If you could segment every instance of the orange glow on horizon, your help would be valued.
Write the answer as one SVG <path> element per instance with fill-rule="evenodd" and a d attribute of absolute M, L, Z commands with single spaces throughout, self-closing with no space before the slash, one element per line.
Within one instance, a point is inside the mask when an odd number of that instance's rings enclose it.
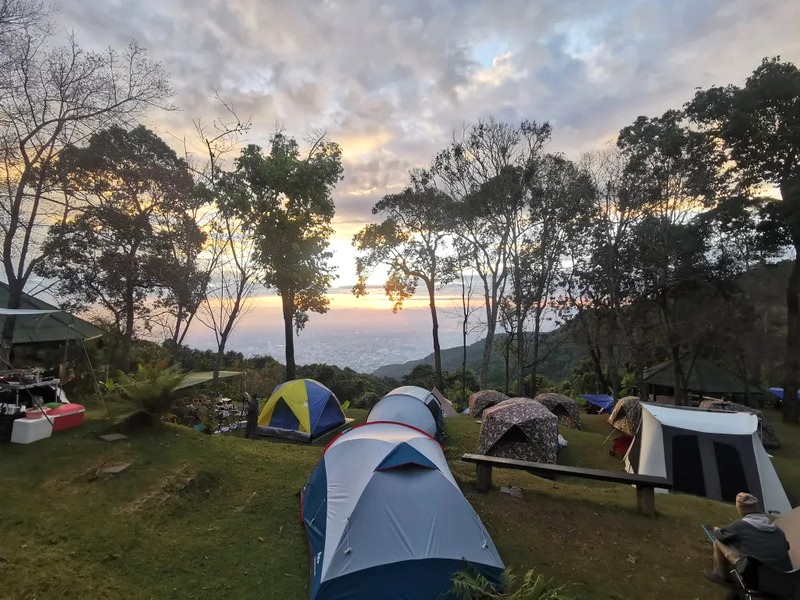
<path fill-rule="evenodd" d="M 327 296 L 330 300 L 330 310 L 344 309 L 349 310 L 358 309 L 376 311 L 391 312 L 393 304 L 381 289 L 370 289 L 369 294 L 358 298 L 345 289 L 337 289 L 329 292 Z M 281 307 L 281 299 L 278 295 L 266 294 L 260 296 L 252 297 L 251 304 L 251 309 L 272 309 L 279 311 Z M 460 304 L 461 299 L 457 294 L 444 293 L 436 295 L 437 311 L 451 311 L 454 306 Z M 428 310 L 429 304 L 427 293 L 418 294 L 405 300 L 403 306 L 403 310 Z"/>

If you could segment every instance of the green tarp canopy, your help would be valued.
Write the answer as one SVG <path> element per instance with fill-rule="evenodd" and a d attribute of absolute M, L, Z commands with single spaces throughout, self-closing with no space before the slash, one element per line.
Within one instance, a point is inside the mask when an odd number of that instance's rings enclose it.
<path fill-rule="evenodd" d="M 49 342 L 61 342 L 67 340 L 86 340 L 98 338 L 103 335 L 104 331 L 88 322 L 28 294 L 23 294 L 20 311 L 14 311 L 15 325 L 12 345 Z M 0 281 L 0 307 L 8 307 L 9 289 L 6 283 Z M 0 314 L 0 331 L 4 325 L 7 315 Z"/>
<path fill-rule="evenodd" d="M 187 373 L 179 384 L 173 388 L 173 391 L 212 381 L 213 377 L 213 371 L 207 371 L 205 372 L 193 372 Z M 228 371 L 219 371 L 219 378 L 227 378 L 242 375 L 242 372 Z"/>
<path fill-rule="evenodd" d="M 687 378 L 687 391 L 698 393 L 732 394 L 759 393 L 767 394 L 760 386 L 748 383 L 738 376 L 704 358 L 685 355 L 680 359 L 682 369 Z M 674 388 L 674 381 L 673 362 L 668 360 L 645 370 L 644 375 L 644 383 L 670 388 Z"/>

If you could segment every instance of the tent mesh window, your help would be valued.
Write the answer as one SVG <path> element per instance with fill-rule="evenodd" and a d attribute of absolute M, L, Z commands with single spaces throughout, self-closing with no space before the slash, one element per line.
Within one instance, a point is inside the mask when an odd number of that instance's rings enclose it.
<path fill-rule="evenodd" d="M 714 442 L 713 445 L 718 472 L 725 475 L 720 477 L 721 495 L 723 501 L 735 501 L 736 495 L 740 492 L 750 492 L 745 472 L 739 452 L 735 447 L 725 443 Z"/>
<path fill-rule="evenodd" d="M 698 439 L 696 435 L 675 435 L 672 439 L 672 479 L 675 490 L 702 496 L 706 496 L 706 488 Z"/>

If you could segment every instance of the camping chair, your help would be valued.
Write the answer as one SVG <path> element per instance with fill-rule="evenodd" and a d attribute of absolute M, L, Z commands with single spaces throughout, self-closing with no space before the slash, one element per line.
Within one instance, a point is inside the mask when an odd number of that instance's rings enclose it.
<path fill-rule="evenodd" d="M 738 588 L 736 597 L 742 600 L 800 600 L 800 567 L 788 572 L 777 571 L 753 559 L 748 557 L 748 566 L 741 575 L 735 569 L 731 570 L 730 574 L 735 586 Z"/>

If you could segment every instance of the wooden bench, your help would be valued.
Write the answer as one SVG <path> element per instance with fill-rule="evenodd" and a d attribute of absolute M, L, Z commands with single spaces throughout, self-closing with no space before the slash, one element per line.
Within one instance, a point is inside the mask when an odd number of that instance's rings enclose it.
<path fill-rule="evenodd" d="M 486 492 L 491 488 L 492 472 L 492 467 L 523 470 L 541 476 L 550 477 L 558 475 L 605 481 L 632 485 L 636 486 L 637 506 L 640 513 L 651 517 L 655 515 L 655 488 L 672 489 L 672 484 L 667 478 L 618 472 L 533 462 L 475 454 L 465 454 L 461 457 L 462 461 L 476 464 L 476 486 L 479 491 Z"/>

